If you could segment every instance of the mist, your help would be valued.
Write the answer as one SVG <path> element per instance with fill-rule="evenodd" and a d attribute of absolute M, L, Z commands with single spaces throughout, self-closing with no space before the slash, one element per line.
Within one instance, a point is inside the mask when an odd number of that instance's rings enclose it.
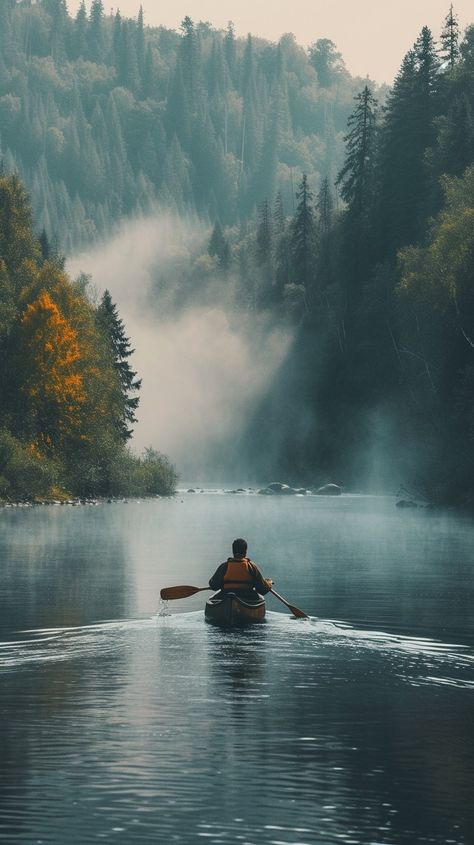
<path fill-rule="evenodd" d="M 204 224 L 196 218 L 178 216 L 158 209 L 150 216 L 123 222 L 114 234 L 91 249 L 72 256 L 67 268 L 74 278 L 83 273 L 90 275 L 93 295 L 100 297 L 106 288 L 110 291 L 135 352 L 129 362 L 143 380 L 132 445 L 135 452 L 151 445 L 166 454 L 176 466 L 182 480 L 196 483 L 233 481 L 242 484 L 255 478 L 249 467 L 239 466 L 239 477 L 235 478 L 235 465 L 240 465 L 235 450 L 253 412 L 268 392 L 291 347 L 292 332 L 269 317 L 250 313 L 236 307 L 229 294 L 232 285 L 222 278 L 211 281 L 195 302 L 192 297 L 181 306 L 173 305 L 174 284 L 170 285 L 170 275 L 174 275 L 178 287 L 180 267 L 189 267 L 192 254 L 202 244 L 201 252 L 205 252 L 209 232 Z"/>

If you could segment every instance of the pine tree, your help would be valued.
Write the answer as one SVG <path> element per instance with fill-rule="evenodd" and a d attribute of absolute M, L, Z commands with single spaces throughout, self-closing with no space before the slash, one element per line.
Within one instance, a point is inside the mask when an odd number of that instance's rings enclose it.
<path fill-rule="evenodd" d="M 141 388 L 141 379 L 137 379 L 137 373 L 132 370 L 128 360 L 134 351 L 131 347 L 130 340 L 126 337 L 124 325 L 118 314 L 117 307 L 113 302 L 108 289 L 104 293 L 97 311 L 97 324 L 108 345 L 115 370 L 118 378 L 121 395 L 121 413 L 115 422 L 118 436 L 125 442 L 131 437 L 133 430 L 129 426 L 136 422 L 135 412 L 139 403 L 139 396 L 134 396 Z"/>
<path fill-rule="evenodd" d="M 88 34 L 89 54 L 91 60 L 100 64 L 104 62 L 105 39 L 104 26 L 104 10 L 102 0 L 92 0 L 90 9 Z"/>
<path fill-rule="evenodd" d="M 195 113 L 199 104 L 199 99 L 202 94 L 202 73 L 201 58 L 198 40 L 193 22 L 189 16 L 186 16 L 182 22 L 181 27 L 182 34 L 179 53 L 183 82 L 186 91 L 191 112 Z"/>
<path fill-rule="evenodd" d="M 232 22 L 229 21 L 224 41 L 224 51 L 228 69 L 232 80 L 235 82 L 236 64 L 236 43 L 234 26 Z"/>
<path fill-rule="evenodd" d="M 122 37 L 122 17 L 118 8 L 114 17 L 112 35 L 112 61 L 118 76 L 120 76 L 121 68 Z"/>
<path fill-rule="evenodd" d="M 433 145 L 435 138 L 434 120 L 439 107 L 438 90 L 439 78 L 437 73 L 439 65 L 430 30 L 424 27 L 413 48 L 406 56 L 388 99 L 380 140 L 380 173 L 379 200 L 376 210 L 379 258 L 393 257 L 400 246 L 416 242 L 420 236 L 426 219 L 431 210 L 427 201 L 429 194 L 429 173 L 425 161 L 426 150 Z"/>
<path fill-rule="evenodd" d="M 451 4 L 450 9 L 444 23 L 444 27 L 441 36 L 441 56 L 444 62 L 447 62 L 451 70 L 456 63 L 459 57 L 459 25 L 457 17 L 453 10 L 453 5 Z"/>
<path fill-rule="evenodd" d="M 138 69 L 140 80 L 142 83 L 145 69 L 146 55 L 146 47 L 145 36 L 143 7 L 140 6 L 138 15 L 135 39 L 135 46 L 138 65 Z"/>
<path fill-rule="evenodd" d="M 273 227 L 276 237 L 281 237 L 285 233 L 286 225 L 286 218 L 285 218 L 283 201 L 281 192 L 279 190 L 275 199 L 273 214 Z"/>
<path fill-rule="evenodd" d="M 208 245 L 208 252 L 211 257 L 216 257 L 220 259 L 223 253 L 225 244 L 225 240 L 220 222 L 217 220 L 214 226 Z"/>
<path fill-rule="evenodd" d="M 296 284 L 303 285 L 307 290 L 311 285 L 313 278 L 313 268 L 315 245 L 315 222 L 313 206 L 313 195 L 309 188 L 307 175 L 303 174 L 302 180 L 296 192 L 298 202 L 295 214 L 291 224 L 290 237 L 290 245 L 293 280 Z"/>
<path fill-rule="evenodd" d="M 270 261 L 272 253 L 272 229 L 269 203 L 266 198 L 260 205 L 256 239 L 256 258 L 258 266 L 262 266 Z"/>
<path fill-rule="evenodd" d="M 328 232 L 331 227 L 333 214 L 334 203 L 329 184 L 329 180 L 326 176 L 323 180 L 317 197 L 316 208 L 318 215 L 318 228 L 320 233 L 324 234 Z"/>
<path fill-rule="evenodd" d="M 81 2 L 75 18 L 73 29 L 72 51 L 71 51 L 74 58 L 85 57 L 88 49 L 87 42 L 87 35 L 88 29 L 87 14 L 85 0 L 81 0 Z"/>
<path fill-rule="evenodd" d="M 356 106 L 348 120 L 349 133 L 345 136 L 346 150 L 346 157 L 344 165 L 337 178 L 336 184 L 341 187 L 341 195 L 347 204 L 349 215 L 357 220 L 359 225 L 367 225 L 374 196 L 375 162 L 376 150 L 376 116 L 377 102 L 368 86 L 365 86 L 362 92 L 355 97 Z"/>
<path fill-rule="evenodd" d="M 121 33 L 119 59 L 119 78 L 120 84 L 128 88 L 134 93 L 138 93 L 140 86 L 140 81 L 138 64 L 135 43 L 131 27 L 131 22 L 127 21 L 123 21 L 121 27 Z"/>
<path fill-rule="evenodd" d="M 435 170 L 436 174 L 448 174 L 461 176 L 467 166 L 474 161 L 474 117 L 473 108 L 467 94 L 463 91 L 459 94 L 455 95 L 450 104 L 448 114 L 438 118 L 438 133 L 437 144 L 433 152 Z"/>
<path fill-rule="evenodd" d="M 17 293 L 25 283 L 23 261 L 39 259 L 39 244 L 32 231 L 32 217 L 29 197 L 22 183 L 17 175 L 9 176 L 0 174 L 0 260 L 4 262 L 7 271 Z"/>

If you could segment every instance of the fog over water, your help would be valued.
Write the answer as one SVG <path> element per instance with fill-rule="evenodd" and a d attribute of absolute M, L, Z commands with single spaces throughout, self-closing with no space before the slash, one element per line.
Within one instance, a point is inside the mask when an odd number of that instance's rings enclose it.
<path fill-rule="evenodd" d="M 209 233 L 203 223 L 164 212 L 157 212 L 151 216 L 123 223 L 113 236 L 88 251 L 72 257 L 67 270 L 75 277 L 82 273 L 90 275 L 98 296 L 109 289 L 135 350 L 130 362 L 143 380 L 133 445 L 137 449 L 152 446 L 169 455 L 184 479 L 212 477 L 223 481 L 227 470 L 220 464 L 246 426 L 252 411 L 268 390 L 291 345 L 290 333 L 261 316 L 239 312 L 230 301 L 228 280 L 220 277 L 194 305 L 188 300 L 180 307 L 170 309 L 175 277 L 179 285 L 180 270 L 188 267 L 192 251 L 202 244 L 201 252 L 205 252 Z"/>

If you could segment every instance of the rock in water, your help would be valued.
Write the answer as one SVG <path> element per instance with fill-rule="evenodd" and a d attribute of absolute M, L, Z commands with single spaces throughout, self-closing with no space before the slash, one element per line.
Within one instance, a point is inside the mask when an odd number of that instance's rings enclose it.
<path fill-rule="evenodd" d="M 337 496 L 342 494 L 342 489 L 339 485 L 332 483 L 328 483 L 314 491 L 315 496 L 316 495 Z"/>
<path fill-rule="evenodd" d="M 296 490 L 288 485 L 278 482 L 273 482 L 266 487 L 258 491 L 261 495 L 295 495 Z"/>

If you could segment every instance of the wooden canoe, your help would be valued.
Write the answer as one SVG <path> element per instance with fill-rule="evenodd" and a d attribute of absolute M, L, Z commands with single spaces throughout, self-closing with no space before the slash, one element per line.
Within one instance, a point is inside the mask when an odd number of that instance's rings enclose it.
<path fill-rule="evenodd" d="M 219 625 L 231 627 L 232 626 L 242 626 L 262 622 L 265 617 L 265 600 L 261 597 L 255 602 L 246 601 L 241 598 L 235 593 L 230 592 L 226 594 L 218 594 L 207 600 L 205 607 L 205 617 L 206 621 Z"/>

